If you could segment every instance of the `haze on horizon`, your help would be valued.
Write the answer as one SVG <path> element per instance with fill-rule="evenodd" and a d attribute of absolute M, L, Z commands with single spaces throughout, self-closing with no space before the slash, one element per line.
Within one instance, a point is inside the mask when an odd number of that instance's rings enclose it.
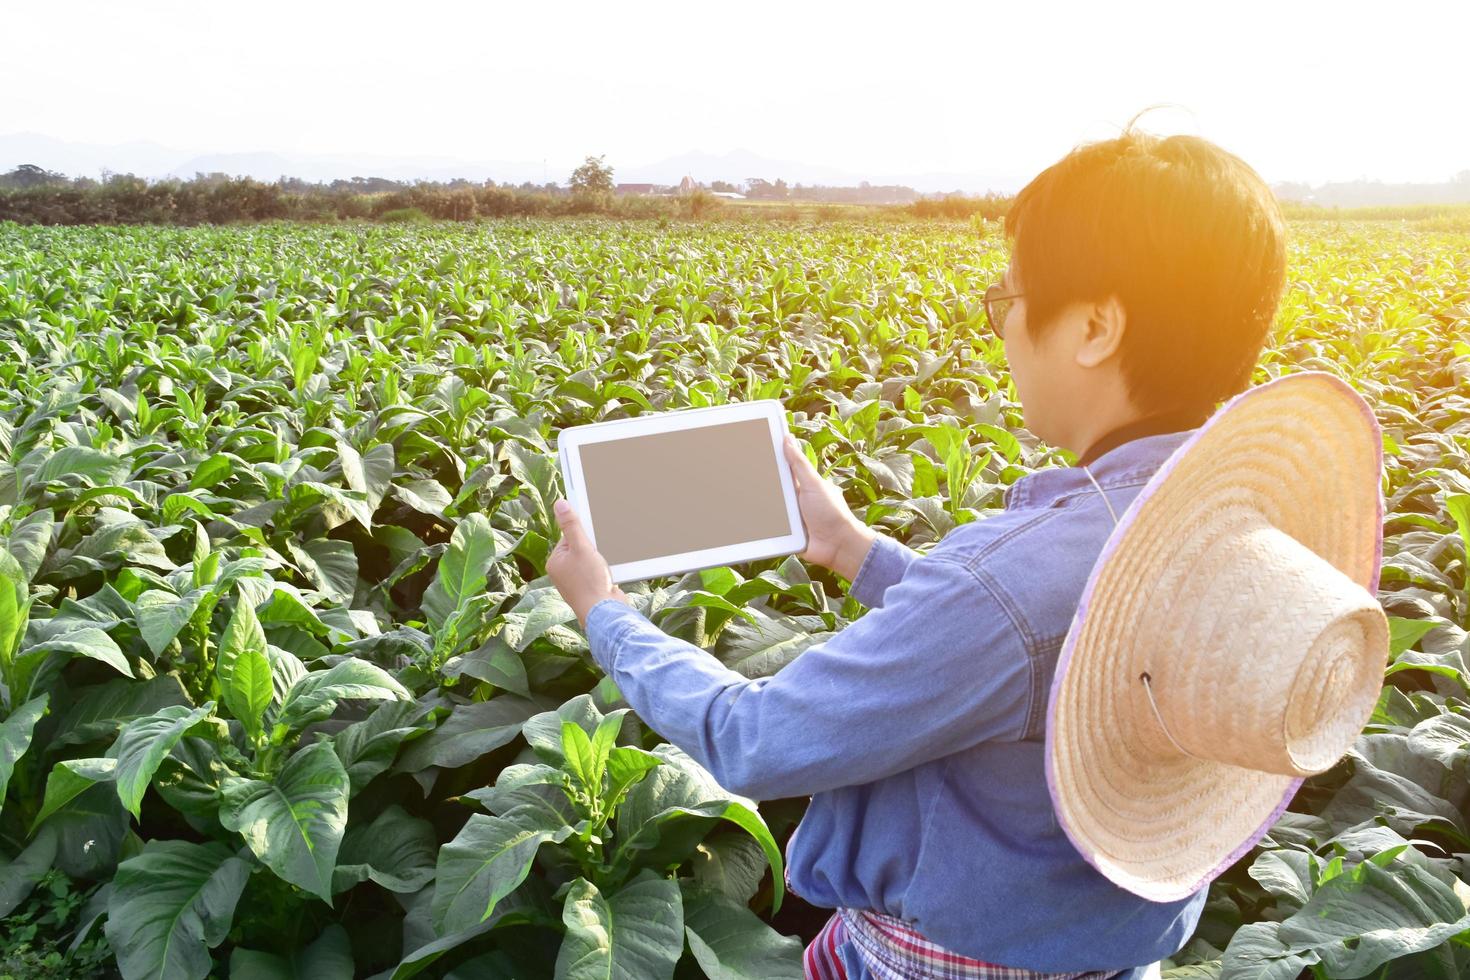
<path fill-rule="evenodd" d="M 633 176 L 641 165 L 693 151 L 746 150 L 767 157 L 887 176 L 957 171 L 1030 176 L 1082 141 L 1113 136 L 1140 108 L 1165 102 L 1142 123 L 1155 132 L 1198 132 L 1243 157 L 1269 181 L 1440 182 L 1470 168 L 1470 122 L 1463 71 L 1470 5 L 1460 0 L 1407 0 L 1389 8 L 1360 2 L 1241 2 L 1226 8 L 1158 2 L 1119 5 L 1053 4 L 854 3 L 822 7 L 761 1 L 719 7 L 676 3 L 511 5 L 425 0 L 415 4 L 268 1 L 197 4 L 173 0 L 59 0 L 7 9 L 8 53 L 0 65 L 0 134 L 29 132 L 80 143 L 156 142 L 192 154 L 256 152 L 545 162 L 552 179 L 560 179 L 587 154 L 604 154 L 620 175 Z"/>

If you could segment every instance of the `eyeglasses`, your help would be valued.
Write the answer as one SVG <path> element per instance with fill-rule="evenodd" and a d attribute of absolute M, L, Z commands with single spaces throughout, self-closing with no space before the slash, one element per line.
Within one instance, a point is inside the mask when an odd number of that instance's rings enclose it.
<path fill-rule="evenodd" d="M 1014 300 L 1022 297 L 1025 294 L 1002 294 L 1002 284 L 994 283 L 987 288 L 983 300 L 988 324 L 997 337 L 1003 340 L 1005 321 Z"/>

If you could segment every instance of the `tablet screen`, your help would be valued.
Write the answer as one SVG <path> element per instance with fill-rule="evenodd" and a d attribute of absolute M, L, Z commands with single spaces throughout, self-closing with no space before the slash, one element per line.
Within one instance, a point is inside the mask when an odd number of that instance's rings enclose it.
<path fill-rule="evenodd" d="M 791 534 L 770 426 L 766 419 L 752 419 L 676 431 L 583 444 L 578 451 L 597 548 L 609 564 L 631 562 Z"/>

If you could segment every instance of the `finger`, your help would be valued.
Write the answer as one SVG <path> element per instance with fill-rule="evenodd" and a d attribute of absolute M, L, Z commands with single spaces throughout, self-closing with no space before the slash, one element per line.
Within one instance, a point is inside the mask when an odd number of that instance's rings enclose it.
<path fill-rule="evenodd" d="M 587 543 L 587 539 L 579 517 L 572 506 L 564 499 L 558 499 L 554 506 L 554 512 L 565 541 L 568 547 L 579 547 Z"/>
<path fill-rule="evenodd" d="M 815 475 L 815 469 L 798 445 L 794 437 L 788 433 L 784 439 L 784 447 L 788 459 L 798 476 L 810 474 Z"/>

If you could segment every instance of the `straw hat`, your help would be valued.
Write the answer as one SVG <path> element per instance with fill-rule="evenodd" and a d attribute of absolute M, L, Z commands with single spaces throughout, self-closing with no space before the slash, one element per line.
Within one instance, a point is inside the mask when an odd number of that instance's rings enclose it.
<path fill-rule="evenodd" d="M 1123 512 L 1091 573 L 1060 654 L 1049 698 L 1045 773 L 1059 823 L 1082 855 L 1106 877 L 1135 894 L 1159 902 L 1186 898 L 1232 865 L 1271 828 L 1305 778 L 1334 766 L 1368 721 L 1381 689 L 1389 644 L 1387 619 L 1375 596 L 1380 567 L 1383 517 L 1381 432 L 1370 408 L 1350 386 L 1329 373 L 1312 371 L 1281 377 L 1235 396 L 1173 452 Z"/>

